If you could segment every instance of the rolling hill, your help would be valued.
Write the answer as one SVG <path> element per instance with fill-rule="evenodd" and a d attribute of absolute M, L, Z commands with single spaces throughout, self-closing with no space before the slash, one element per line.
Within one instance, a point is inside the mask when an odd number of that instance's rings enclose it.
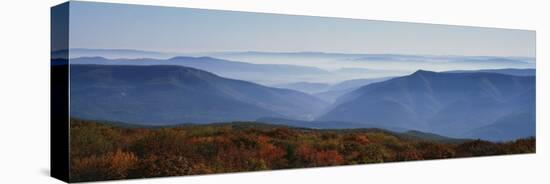
<path fill-rule="evenodd" d="M 305 93 L 312 94 L 326 91 L 331 85 L 329 84 L 323 83 L 303 82 L 297 82 L 293 83 L 289 83 L 285 84 L 274 85 L 274 87 L 281 88 L 291 89 L 293 90 L 300 91 Z"/>
<path fill-rule="evenodd" d="M 348 93 L 339 98 L 326 113 L 317 119 L 323 121 L 333 121 L 362 122 L 372 124 L 381 124 L 387 126 L 393 126 L 436 133 L 447 136 L 476 138 L 481 135 L 468 133 L 478 128 L 491 125 L 498 126 L 502 119 L 515 113 L 526 113 L 530 114 L 513 120 L 525 126 L 536 126 L 528 118 L 534 116 L 535 92 L 535 77 L 526 77 L 489 73 L 440 73 L 420 70 L 410 75 L 364 86 L 354 91 Z M 512 139 L 517 138 L 514 133 L 509 130 L 502 133 L 501 139 Z"/>
<path fill-rule="evenodd" d="M 371 124 L 353 122 L 335 121 L 312 121 L 294 120 L 281 118 L 271 117 L 264 117 L 256 120 L 256 122 L 265 123 L 269 124 L 282 125 L 294 127 L 299 127 L 315 129 L 349 129 L 374 128 L 397 132 L 403 132 L 408 130 L 397 127 L 386 126 L 378 124 L 377 125 Z"/>
<path fill-rule="evenodd" d="M 241 120 L 239 121 L 255 120 L 261 117 L 280 117 L 296 119 L 311 119 L 313 115 L 324 108 L 327 104 L 315 97 L 296 91 L 285 89 L 272 88 L 245 81 L 224 78 L 202 70 L 187 67 L 163 65 L 147 66 L 93 65 L 79 65 L 71 64 L 71 77 L 70 81 L 71 89 L 71 116 L 79 118 L 147 124 L 204 123 Z"/>
<path fill-rule="evenodd" d="M 324 91 L 312 94 L 326 101 L 331 103 L 335 102 L 337 98 L 358 88 L 372 83 L 384 81 L 392 78 L 390 77 L 385 77 L 381 78 L 359 79 L 357 79 L 347 80 L 333 85 Z"/>

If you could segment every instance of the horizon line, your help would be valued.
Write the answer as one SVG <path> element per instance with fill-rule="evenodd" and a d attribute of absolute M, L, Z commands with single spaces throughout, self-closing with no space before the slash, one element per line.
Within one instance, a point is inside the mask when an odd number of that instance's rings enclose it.
<path fill-rule="evenodd" d="M 359 55 L 397 55 L 408 56 L 406 55 L 415 56 L 433 56 L 437 57 L 446 56 L 451 56 L 474 57 L 490 57 L 513 58 L 525 58 L 536 59 L 536 56 L 528 56 L 508 55 L 504 56 L 494 55 L 470 55 L 448 54 L 420 54 L 398 53 L 394 53 L 386 52 L 382 53 L 356 52 L 337 52 L 315 51 L 270 51 L 248 50 L 229 50 L 197 51 L 193 51 L 189 52 L 181 51 L 163 51 L 142 49 L 130 48 L 91 48 L 77 47 L 75 48 L 61 49 L 49 51 L 51 52 L 49 53 L 65 51 L 74 49 L 91 50 L 113 50 L 111 51 L 122 50 L 131 51 L 148 52 L 162 54 L 192 54 L 215 53 L 244 53 L 248 52 L 252 53 L 256 52 L 257 53 L 285 54 L 294 53 L 309 53 L 332 54 Z"/>

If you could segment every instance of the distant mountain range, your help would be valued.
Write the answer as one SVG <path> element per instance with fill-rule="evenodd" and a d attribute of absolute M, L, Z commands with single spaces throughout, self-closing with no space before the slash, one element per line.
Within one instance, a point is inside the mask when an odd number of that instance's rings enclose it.
<path fill-rule="evenodd" d="M 202 53 L 205 55 L 224 59 L 244 61 L 258 63 L 283 63 L 287 64 L 296 63 L 304 63 L 314 65 L 321 65 L 320 68 L 367 68 L 379 70 L 393 70 L 393 73 L 384 75 L 372 75 L 367 78 L 395 76 L 395 72 L 413 72 L 418 69 L 423 69 L 435 71 L 440 71 L 462 69 L 478 69 L 501 68 L 511 67 L 516 68 L 535 68 L 535 59 L 530 57 L 514 57 L 492 56 L 470 56 L 448 55 L 421 55 L 399 54 L 380 54 L 360 53 L 356 54 L 342 53 L 310 52 L 224 52 L 220 53 Z"/>
<path fill-rule="evenodd" d="M 445 73 L 496 73 L 509 75 L 522 76 L 535 76 L 536 74 L 536 70 L 534 69 L 520 69 L 511 68 L 507 69 L 496 69 L 476 70 L 462 70 L 448 71 Z"/>
<path fill-rule="evenodd" d="M 131 66 L 109 65 L 83 65 L 73 64 L 70 69 L 71 75 L 71 116 L 81 118 L 147 124 L 202 123 L 255 120 L 262 117 L 276 117 L 307 120 L 312 118 L 316 113 L 324 108 L 327 104 L 319 99 L 304 93 L 286 89 L 281 89 L 268 87 L 249 82 L 224 78 L 202 70 L 179 66 Z"/>
<path fill-rule="evenodd" d="M 70 58 L 87 57 L 102 57 L 112 59 L 136 59 L 143 58 L 166 59 L 182 55 L 199 57 L 202 56 L 208 56 L 232 60 L 245 60 L 253 58 L 268 60 L 271 59 L 286 59 L 290 58 L 297 59 L 313 59 L 336 60 L 341 60 L 346 59 L 362 61 L 455 61 L 490 62 L 494 61 L 499 62 L 518 62 L 534 63 L 536 59 L 528 57 L 512 57 L 490 56 L 469 56 L 447 55 L 421 55 L 399 54 L 383 54 L 361 53 L 342 53 L 320 52 L 275 52 L 253 51 L 231 52 L 200 52 L 192 53 L 151 51 L 134 49 L 105 49 L 83 48 L 71 48 L 70 51 Z M 62 56 L 68 54 L 69 50 L 58 50 L 52 52 L 53 58 L 58 58 L 55 56 Z"/>
<path fill-rule="evenodd" d="M 112 59 L 133 59 L 148 58 L 163 59 L 167 59 L 175 56 L 179 54 L 173 53 L 167 53 L 161 52 L 149 51 L 130 49 L 99 49 L 77 48 L 73 48 L 69 50 L 66 49 L 54 51 L 50 54 L 52 58 L 59 58 L 66 59 L 67 56 L 71 58 L 90 57 L 100 57 Z"/>
<path fill-rule="evenodd" d="M 535 125 L 535 78 L 534 59 L 518 57 L 460 56 L 427 56 L 384 54 L 347 54 L 312 52 L 280 53 L 256 52 L 210 53 L 211 57 L 188 56 L 166 57 L 172 54 L 134 50 L 80 49 L 71 52 L 71 56 L 102 55 L 112 57 L 80 57 L 71 59 L 71 99 L 73 103 L 71 114 L 79 118 L 149 124 L 200 123 L 268 120 L 281 124 L 314 128 L 342 128 L 365 127 L 388 128 L 429 132 L 452 137 L 479 138 L 490 140 L 507 140 L 534 135 Z M 386 64 L 408 63 L 402 66 L 446 66 L 451 61 L 469 66 L 473 63 L 480 68 L 498 66 L 521 66 L 517 68 L 457 70 L 438 72 L 420 70 L 413 73 L 388 75 L 393 71 L 376 69 L 345 67 L 330 71 L 310 66 L 287 64 L 256 64 L 260 62 L 273 60 L 335 63 L 365 63 L 376 66 L 378 62 Z M 52 59 L 52 67 L 67 64 L 66 59 Z M 378 76 L 377 72 L 383 72 L 386 77 L 364 78 L 360 76 Z M 143 58 L 138 56 L 150 56 L 158 59 Z M 53 54 L 64 55 L 63 50 Z"/>
<path fill-rule="evenodd" d="M 448 55 L 421 55 L 399 54 L 382 54 L 360 53 L 341 53 L 319 52 L 269 52 L 249 51 L 247 52 L 224 52 L 202 53 L 202 55 L 208 55 L 221 58 L 242 59 L 260 58 L 269 59 L 273 59 L 277 58 L 281 59 L 286 58 L 306 58 L 311 59 L 318 58 L 330 60 L 336 59 L 341 60 L 345 59 L 361 61 L 434 61 L 471 61 L 490 62 L 494 61 L 501 62 L 501 61 L 508 62 L 518 62 L 535 63 L 534 59 L 529 57 L 514 57 L 492 56 L 470 56 Z"/>
<path fill-rule="evenodd" d="M 419 69 L 434 71 L 465 70 L 477 70 L 501 68 L 535 68 L 535 58 L 529 57 L 478 56 L 434 55 L 387 54 L 357 53 L 301 52 L 260 52 L 256 51 L 228 52 L 172 53 L 165 52 L 147 51 L 127 49 L 96 49 L 74 48 L 70 50 L 70 58 L 89 57 L 101 57 L 109 59 L 139 59 L 148 58 L 165 60 L 181 56 L 198 58 L 205 57 L 215 58 L 220 60 L 246 62 L 250 64 L 270 64 L 303 66 L 304 67 L 315 67 L 323 70 L 332 72 L 332 75 L 323 78 L 317 77 L 304 77 L 302 81 L 296 80 L 277 81 L 269 84 L 277 84 L 308 81 L 309 82 L 324 82 L 333 83 L 351 79 L 368 78 L 375 78 L 407 75 Z M 52 51 L 52 57 L 61 56 L 67 56 L 68 50 Z M 314 81 L 314 79 L 323 79 Z"/>
<path fill-rule="evenodd" d="M 109 59 L 101 57 L 89 57 L 75 58 L 70 60 L 70 64 L 88 64 L 111 65 L 172 65 L 185 66 L 208 71 L 224 77 L 235 79 L 245 80 L 263 84 L 283 83 L 291 81 L 306 81 L 318 78 L 330 78 L 331 74 L 330 72 L 317 68 L 313 67 L 290 65 L 268 64 L 256 64 L 226 60 L 209 57 L 188 57 L 181 56 L 168 59 L 151 59 L 147 58 L 135 59 Z"/>
<path fill-rule="evenodd" d="M 318 118 L 319 121 L 334 121 L 359 122 L 426 131 L 449 136 L 474 138 L 481 137 L 493 139 L 510 139 L 517 138 L 515 133 L 508 127 L 525 126 L 527 130 L 534 130 L 535 76 L 516 76 L 493 73 L 441 73 L 426 71 L 418 71 L 414 74 L 364 86 L 339 98 L 326 113 Z M 498 138 L 479 134 L 485 130 L 501 131 Z M 534 132 L 527 132 L 523 135 L 534 135 Z M 511 117 L 514 121 L 508 121 Z"/>

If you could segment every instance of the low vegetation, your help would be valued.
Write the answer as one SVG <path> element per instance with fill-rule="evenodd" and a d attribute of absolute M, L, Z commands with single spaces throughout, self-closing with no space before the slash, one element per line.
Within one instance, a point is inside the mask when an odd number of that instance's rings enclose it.
<path fill-rule="evenodd" d="M 535 153 L 535 138 L 519 139 L 511 142 L 497 143 L 480 140 L 457 140 L 425 138 L 417 134 L 400 134 L 377 129 L 331 130 L 306 129 L 246 122 L 203 125 L 187 125 L 160 128 L 150 127 L 133 127 L 90 121 L 71 119 L 70 139 L 70 178 L 72 182 L 102 180 L 171 176 L 265 170 L 373 163 L 465 157 L 510 154 Z"/>

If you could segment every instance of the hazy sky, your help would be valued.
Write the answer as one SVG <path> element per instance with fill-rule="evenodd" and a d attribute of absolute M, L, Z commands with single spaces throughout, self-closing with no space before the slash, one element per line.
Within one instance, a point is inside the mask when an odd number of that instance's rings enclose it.
<path fill-rule="evenodd" d="M 347 19 L 253 13 L 146 6 L 97 3 L 72 1 L 70 16 L 70 48 L 134 49 L 167 52 L 249 51 L 297 52 L 305 51 L 355 53 L 385 53 L 408 54 L 518 56 L 535 57 L 535 31 L 451 26 Z"/>

